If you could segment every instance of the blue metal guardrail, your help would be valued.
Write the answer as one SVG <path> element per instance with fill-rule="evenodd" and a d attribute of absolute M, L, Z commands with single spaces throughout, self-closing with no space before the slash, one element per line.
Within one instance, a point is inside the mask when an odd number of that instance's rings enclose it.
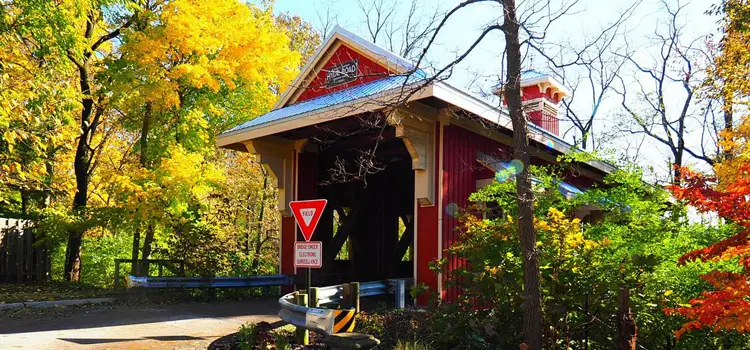
<path fill-rule="evenodd" d="M 296 292 L 283 295 L 279 300 L 280 309 L 279 316 L 282 320 L 295 326 L 318 332 L 326 335 L 334 334 L 335 310 L 318 307 L 309 307 L 298 305 L 293 303 Z M 407 279 L 395 279 L 394 280 L 367 282 L 360 283 L 360 297 L 365 297 L 389 294 L 394 294 L 396 297 L 395 308 L 404 308 Z M 320 305 L 333 304 L 340 303 L 343 299 L 343 285 L 333 285 L 335 286 L 322 287 L 318 288 L 318 301 Z"/>
<path fill-rule="evenodd" d="M 145 288 L 221 288 L 260 287 L 286 285 L 293 285 L 293 276 L 285 275 L 252 276 L 236 277 L 138 277 L 130 275 L 126 277 L 126 282 L 127 288 L 132 288 L 136 287 Z"/>

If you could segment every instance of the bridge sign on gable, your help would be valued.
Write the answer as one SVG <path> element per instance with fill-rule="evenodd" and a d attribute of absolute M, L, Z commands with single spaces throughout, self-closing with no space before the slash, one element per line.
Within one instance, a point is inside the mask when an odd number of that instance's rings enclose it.
<path fill-rule="evenodd" d="M 327 69 L 326 74 L 325 86 L 330 89 L 331 88 L 354 81 L 358 78 L 359 66 L 359 62 L 356 58 L 349 61 L 341 63 Z"/>
<path fill-rule="evenodd" d="M 301 231 L 307 243 L 311 240 L 312 236 L 327 203 L 327 199 L 315 199 L 317 200 L 293 201 L 289 203 L 290 208 Z"/>
<path fill-rule="evenodd" d="M 318 70 L 305 75 L 303 80 L 308 83 L 300 85 L 296 91 L 291 92 L 290 102 L 295 103 L 304 101 L 327 94 L 358 85 L 385 78 L 390 76 L 392 71 L 374 58 L 362 53 L 366 50 L 356 50 L 346 44 L 332 46 L 329 51 L 330 55 Z"/>

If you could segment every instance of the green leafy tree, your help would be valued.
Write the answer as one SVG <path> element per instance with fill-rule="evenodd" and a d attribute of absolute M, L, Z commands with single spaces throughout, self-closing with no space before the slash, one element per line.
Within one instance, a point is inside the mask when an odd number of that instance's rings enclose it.
<path fill-rule="evenodd" d="M 730 236 L 735 229 L 730 225 L 707 230 L 702 226 L 689 223 L 685 206 L 671 202 L 668 191 L 643 182 L 640 171 L 633 169 L 617 171 L 607 176 L 604 183 L 567 199 L 559 190 L 564 171 L 535 168 L 531 170 L 535 177 L 535 227 L 539 234 L 538 243 L 540 260 L 545 348 L 569 348 L 612 349 L 624 340 L 650 348 L 675 348 L 674 332 L 684 320 L 663 314 L 663 307 L 687 302 L 703 285 L 693 277 L 711 268 L 709 264 L 693 264 L 678 268 L 677 260 L 682 253 L 715 238 Z M 515 347 L 522 330 L 522 263 L 514 222 L 516 215 L 513 181 L 492 183 L 470 197 L 478 204 L 461 212 L 461 241 L 446 251 L 466 263 L 448 277 L 448 285 L 461 289 L 458 305 L 444 305 L 444 313 L 464 313 L 471 309 L 476 318 L 487 320 L 480 325 L 465 324 L 468 329 L 457 333 L 480 338 L 490 346 Z M 712 348 L 719 345 L 738 350 L 748 338 L 729 334 L 714 336 L 703 333 L 684 341 L 686 348 Z"/>

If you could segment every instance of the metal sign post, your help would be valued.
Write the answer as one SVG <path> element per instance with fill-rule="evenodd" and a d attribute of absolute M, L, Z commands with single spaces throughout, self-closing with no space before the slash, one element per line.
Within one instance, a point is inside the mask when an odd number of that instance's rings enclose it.
<path fill-rule="evenodd" d="M 305 239 L 305 242 L 295 242 L 295 267 L 307 267 L 307 281 L 308 297 L 312 292 L 311 274 L 312 268 L 320 268 L 322 265 L 322 242 L 316 241 L 312 242 L 310 241 L 321 216 L 327 203 L 327 199 L 315 199 L 317 200 L 295 201 L 289 203 L 292 212 L 296 222 Z"/>

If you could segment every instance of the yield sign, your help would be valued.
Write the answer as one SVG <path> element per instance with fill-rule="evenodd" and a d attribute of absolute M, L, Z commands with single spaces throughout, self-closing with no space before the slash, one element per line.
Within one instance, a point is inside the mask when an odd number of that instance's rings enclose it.
<path fill-rule="evenodd" d="M 309 242 L 311 238 L 327 203 L 327 199 L 315 199 L 317 200 L 295 201 L 289 203 L 291 210 L 300 229 L 306 241 Z"/>

